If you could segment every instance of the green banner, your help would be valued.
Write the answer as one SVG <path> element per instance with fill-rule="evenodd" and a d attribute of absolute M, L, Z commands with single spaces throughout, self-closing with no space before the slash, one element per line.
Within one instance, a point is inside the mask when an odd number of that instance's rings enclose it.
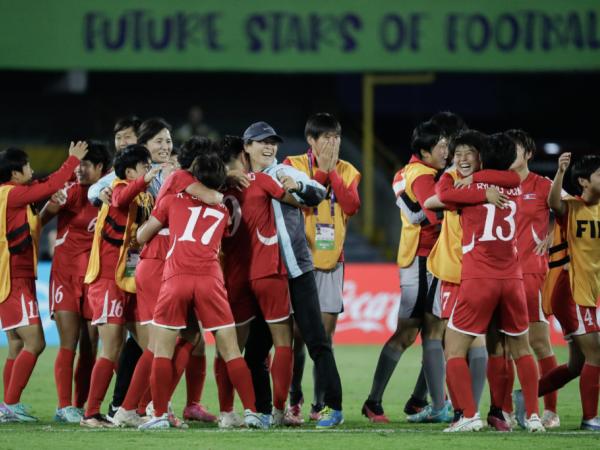
<path fill-rule="evenodd" d="M 525 71 L 600 70 L 600 0 L 556 0 L 538 1 L 506 0 L 467 1 L 339 0 L 70 0 L 0 0 L 0 68 L 46 70 L 82 69 L 97 70 L 184 70 L 207 71 L 300 72 L 471 71 Z"/>

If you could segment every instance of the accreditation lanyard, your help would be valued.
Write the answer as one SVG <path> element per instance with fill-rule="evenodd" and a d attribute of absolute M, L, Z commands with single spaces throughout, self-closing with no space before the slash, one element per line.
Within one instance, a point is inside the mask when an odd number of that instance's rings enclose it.
<path fill-rule="evenodd" d="M 335 215 L 335 210 L 334 208 L 336 199 L 333 189 L 330 184 L 328 188 L 330 195 L 330 212 L 332 219 Z M 312 148 L 309 148 L 307 152 L 310 177 L 312 178 L 314 177 L 313 170 L 313 153 Z M 318 208 L 314 206 L 313 210 L 314 216 L 318 216 Z"/>

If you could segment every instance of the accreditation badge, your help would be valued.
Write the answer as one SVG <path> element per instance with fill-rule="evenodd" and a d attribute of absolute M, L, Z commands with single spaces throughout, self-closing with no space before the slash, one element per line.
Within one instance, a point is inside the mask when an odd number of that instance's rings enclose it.
<path fill-rule="evenodd" d="M 140 257 L 140 253 L 138 249 L 129 248 L 127 251 L 126 263 L 125 268 L 125 277 L 134 277 L 136 268 L 139 262 Z"/>
<path fill-rule="evenodd" d="M 333 224 L 326 224 L 316 223 L 316 249 L 321 250 L 335 250 L 335 229 Z"/>

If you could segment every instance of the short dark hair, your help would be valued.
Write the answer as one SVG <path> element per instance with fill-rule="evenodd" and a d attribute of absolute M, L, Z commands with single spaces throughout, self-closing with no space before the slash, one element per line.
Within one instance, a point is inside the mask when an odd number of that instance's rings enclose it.
<path fill-rule="evenodd" d="M 229 135 L 225 135 L 219 142 L 219 151 L 221 158 L 226 165 L 228 163 L 232 160 L 239 157 L 240 153 L 244 152 L 244 143 L 242 138 L 238 136 Z"/>
<path fill-rule="evenodd" d="M 411 142 L 411 149 L 413 153 L 419 157 L 421 157 L 421 150 L 430 152 L 440 140 L 446 136 L 444 133 L 442 128 L 437 124 L 431 121 L 427 121 L 420 124 L 413 130 Z"/>
<path fill-rule="evenodd" d="M 210 189 L 218 190 L 223 186 L 226 180 L 226 171 L 225 164 L 218 153 L 213 151 L 198 154 L 192 165 L 192 174 L 203 184 Z"/>
<path fill-rule="evenodd" d="M 213 146 L 212 142 L 209 138 L 196 136 L 193 136 L 185 142 L 181 147 L 177 157 L 179 164 L 182 169 L 189 169 L 197 156 L 201 153 L 211 150 Z"/>
<path fill-rule="evenodd" d="M 167 123 L 164 119 L 160 118 L 151 118 L 144 121 L 140 126 L 138 135 L 138 144 L 145 144 L 155 136 L 162 130 L 166 128 L 169 132 L 172 130 L 171 125 Z"/>
<path fill-rule="evenodd" d="M 134 115 L 122 118 L 119 118 L 115 124 L 113 130 L 114 135 L 119 132 L 128 128 L 132 128 L 137 137 L 140 126 L 142 122 L 137 116 Z"/>
<path fill-rule="evenodd" d="M 449 152 L 450 158 L 452 158 L 458 146 L 467 146 L 472 147 L 479 152 L 485 149 L 489 144 L 489 137 L 485 134 L 476 130 L 467 130 L 459 131 L 459 133 L 451 138 L 449 144 Z"/>
<path fill-rule="evenodd" d="M 455 135 L 460 132 L 469 129 L 462 117 L 456 114 L 449 111 L 442 111 L 433 115 L 430 119 L 430 121 L 441 127 L 444 136 L 449 138 Z"/>
<path fill-rule="evenodd" d="M 341 134 L 341 125 L 335 117 L 329 113 L 320 112 L 322 113 L 316 113 L 309 117 L 306 123 L 304 132 L 306 138 L 310 137 L 314 139 L 318 139 L 322 135 L 326 133 L 333 132 Z"/>
<path fill-rule="evenodd" d="M 489 137 L 489 145 L 480 152 L 480 157 L 483 169 L 504 170 L 508 170 L 515 160 L 517 155 L 515 142 L 508 136 L 504 133 L 495 133 Z"/>
<path fill-rule="evenodd" d="M 521 145 L 525 152 L 525 154 L 529 153 L 533 156 L 535 155 L 536 149 L 535 141 L 533 139 L 528 133 L 521 129 L 511 129 L 505 132 L 517 145 Z"/>
<path fill-rule="evenodd" d="M 582 192 L 582 188 L 579 182 L 579 178 L 590 180 L 591 175 L 595 172 L 600 168 L 600 155 L 593 155 L 585 155 L 579 159 L 572 165 L 571 172 L 571 179 L 574 186 L 580 192 Z"/>
<path fill-rule="evenodd" d="M 130 168 L 135 169 L 138 163 L 147 163 L 151 158 L 150 152 L 142 145 L 138 144 L 133 144 L 128 146 L 122 151 L 116 154 L 114 162 L 114 167 L 117 177 L 121 179 L 126 179 L 126 169 Z"/>
<path fill-rule="evenodd" d="M 111 168 L 112 156 L 108 146 L 104 143 L 97 141 L 87 140 L 88 150 L 83 160 L 91 162 L 94 165 L 102 164 L 102 174 L 106 173 Z"/>
<path fill-rule="evenodd" d="M 0 152 L 0 183 L 5 183 L 11 180 L 13 171 L 23 172 L 23 167 L 29 162 L 27 153 L 21 149 L 10 147 Z"/>

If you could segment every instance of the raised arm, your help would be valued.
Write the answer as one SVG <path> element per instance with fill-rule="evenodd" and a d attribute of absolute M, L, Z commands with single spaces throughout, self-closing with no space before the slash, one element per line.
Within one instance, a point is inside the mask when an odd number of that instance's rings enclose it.
<path fill-rule="evenodd" d="M 76 144 L 72 143 L 69 150 L 70 155 L 60 168 L 49 176 L 46 180 L 30 185 L 23 185 L 15 186 L 9 193 L 7 201 L 10 207 L 22 207 L 45 199 L 49 197 L 61 188 L 71 177 L 75 169 L 87 152 L 87 142 L 77 142 Z"/>
<path fill-rule="evenodd" d="M 135 197 L 140 193 L 146 190 L 147 186 L 157 175 L 160 171 L 160 166 L 153 168 L 144 175 L 137 178 L 126 185 L 122 184 L 115 186 L 112 197 L 112 205 L 117 208 L 123 209 L 127 209 Z"/>
<path fill-rule="evenodd" d="M 564 176 L 571 160 L 571 152 L 561 154 L 559 158 L 557 171 L 553 180 L 548 198 L 548 206 L 559 216 L 563 216 L 567 211 L 567 207 L 566 202 L 563 201 L 561 197 Z"/>

